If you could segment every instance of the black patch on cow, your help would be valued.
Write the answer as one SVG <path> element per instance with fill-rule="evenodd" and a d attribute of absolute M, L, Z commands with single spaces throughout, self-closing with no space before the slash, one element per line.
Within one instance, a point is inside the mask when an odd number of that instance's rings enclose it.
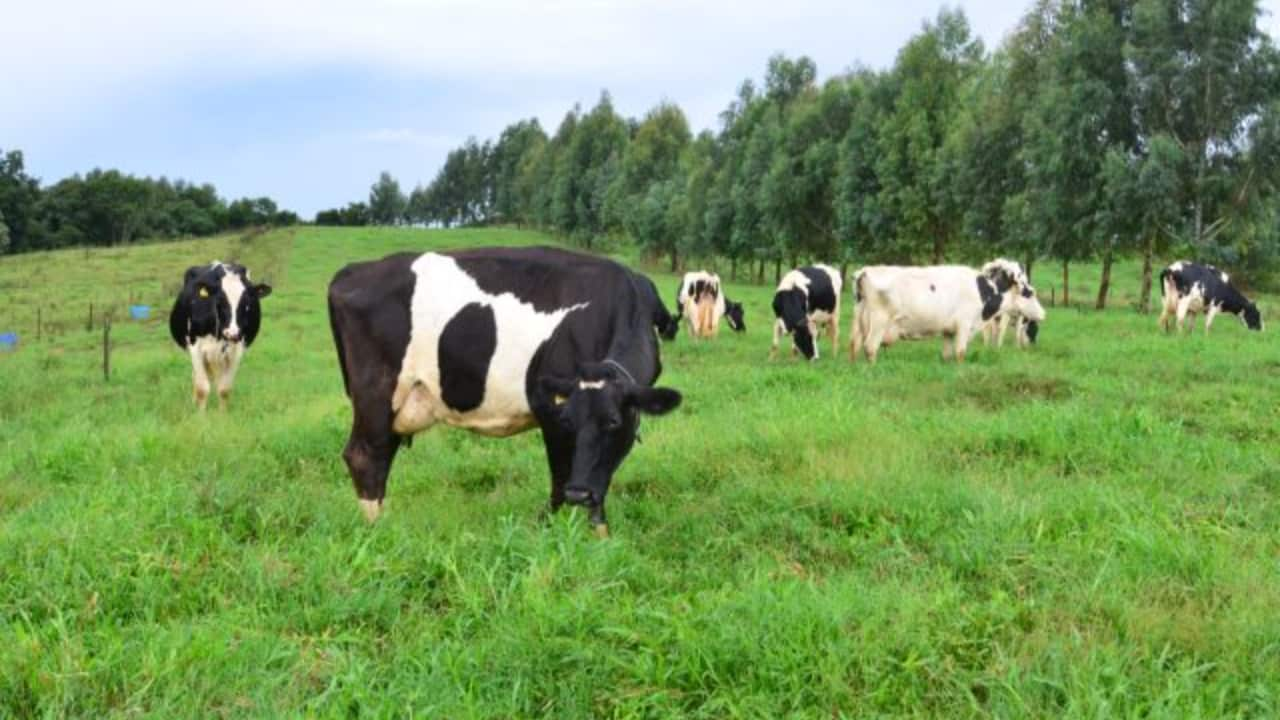
<path fill-rule="evenodd" d="M 936 288 L 935 285 L 931 284 L 930 287 L 930 291 L 932 292 L 936 292 Z"/>
<path fill-rule="evenodd" d="M 776 317 L 782 319 L 787 332 L 794 332 L 797 327 L 807 326 L 806 298 L 804 292 L 798 288 L 794 289 L 776 292 L 773 301 L 772 306 Z"/>
<path fill-rule="evenodd" d="M 834 312 L 837 300 L 830 274 L 824 270 L 813 266 L 797 268 L 809 280 L 808 291 L 808 300 L 807 313 L 811 314 L 815 311 Z"/>
<path fill-rule="evenodd" d="M 730 325 L 735 332 L 745 332 L 744 311 L 743 304 L 731 301 L 726 294 L 725 299 L 725 315 Z"/>
<path fill-rule="evenodd" d="M 982 318 L 984 321 L 990 319 L 998 313 L 1002 303 L 1003 297 L 989 279 L 981 275 L 976 278 L 978 290 L 983 303 Z"/>
<path fill-rule="evenodd" d="M 1023 319 L 1026 324 L 1025 330 L 1028 340 L 1033 344 L 1035 344 L 1038 336 L 1039 322 L 1027 320 Z"/>
<path fill-rule="evenodd" d="M 484 398 L 486 377 L 496 346 L 496 318 L 491 306 L 477 303 L 468 303 L 445 324 L 438 341 L 438 359 L 442 399 L 448 407 L 460 412 L 467 412 L 479 408 Z"/>
<path fill-rule="evenodd" d="M 552 247 L 526 247 L 522 248 L 483 248 L 452 251 L 443 254 L 454 259 L 460 268 L 487 294 L 496 295 L 507 293 L 541 313 L 549 313 L 584 302 L 600 304 L 601 300 L 596 290 L 616 281 L 619 266 L 611 262 L 601 263 L 590 257 Z M 553 277 L 553 272 L 578 278 L 576 283 L 559 282 L 560 277 Z"/>

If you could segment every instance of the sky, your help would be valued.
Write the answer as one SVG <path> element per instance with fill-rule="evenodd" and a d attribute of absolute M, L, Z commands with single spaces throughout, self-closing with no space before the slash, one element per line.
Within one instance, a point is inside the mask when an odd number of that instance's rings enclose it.
<path fill-rule="evenodd" d="M 8 2 L 0 27 L 0 150 L 23 149 L 28 172 L 48 183 L 95 167 L 214 183 L 225 198 L 266 195 L 309 219 L 318 210 L 367 199 L 369 187 L 385 169 L 407 190 L 432 179 L 448 151 L 470 137 L 494 138 L 512 121 L 535 116 L 550 134 L 575 102 L 588 110 L 607 88 L 619 113 L 637 118 L 662 100 L 678 103 L 695 129 L 712 128 L 744 79 L 760 80 L 770 54 L 807 55 L 816 62 L 820 79 L 858 65 L 882 68 L 891 65 L 899 48 L 944 6 L 935 0 L 872 2 L 857 0 L 617 0 L 363 0 L 225 0 L 197 3 L 166 0 Z M 948 3 L 965 11 L 976 34 L 993 49 L 1013 27 L 1032 0 L 972 0 Z M 1263 27 L 1277 37 L 1279 0 L 1264 0 Z"/>

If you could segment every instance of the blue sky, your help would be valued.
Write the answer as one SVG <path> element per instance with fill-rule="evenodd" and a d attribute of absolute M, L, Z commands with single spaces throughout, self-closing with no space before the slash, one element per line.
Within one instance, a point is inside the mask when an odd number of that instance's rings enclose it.
<path fill-rule="evenodd" d="M 510 121 L 533 116 L 551 133 L 575 101 L 587 108 L 608 88 L 620 113 L 637 116 L 664 99 L 679 103 L 696 129 L 711 127 L 744 78 L 760 78 L 767 58 L 775 52 L 814 57 L 823 78 L 858 63 L 881 68 L 942 4 L 925 0 L 874 3 L 831 0 L 646 2 L 474 0 L 367 0 L 363 2 L 232 0 L 201 4 L 137 0 L 84 3 L 49 0 L 42 3 L 12 3 L 0 24 L 0 148 L 25 150 L 29 172 L 48 182 L 96 167 L 115 167 L 130 173 L 213 182 L 226 197 L 268 195 L 309 218 L 317 210 L 364 198 L 380 170 L 389 170 L 407 188 L 430 181 L 448 150 L 470 137 L 495 137 Z M 991 48 L 1014 26 L 1030 0 L 960 1 L 975 30 Z M 1276 35 L 1275 0 L 1266 0 L 1264 26 Z"/>

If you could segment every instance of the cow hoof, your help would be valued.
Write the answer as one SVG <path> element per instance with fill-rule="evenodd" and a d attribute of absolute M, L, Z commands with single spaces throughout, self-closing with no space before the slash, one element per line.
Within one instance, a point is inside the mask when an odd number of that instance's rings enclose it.
<path fill-rule="evenodd" d="M 594 526 L 594 530 L 596 537 L 602 540 L 609 539 L 610 535 L 607 523 L 601 523 Z"/>
<path fill-rule="evenodd" d="M 362 498 L 358 500 L 361 509 L 367 521 L 371 524 L 375 522 L 380 516 L 382 509 L 382 500 L 370 500 Z"/>

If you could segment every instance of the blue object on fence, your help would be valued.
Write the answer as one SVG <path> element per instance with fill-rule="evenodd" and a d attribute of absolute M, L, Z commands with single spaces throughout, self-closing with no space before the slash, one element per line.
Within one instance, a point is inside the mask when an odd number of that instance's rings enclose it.
<path fill-rule="evenodd" d="M 12 351 L 17 347 L 18 341 L 18 334 L 10 332 L 8 333 L 0 333 L 0 351 Z"/>
<path fill-rule="evenodd" d="M 150 306 L 142 305 L 131 305 L 129 309 L 131 317 L 136 320 L 144 320 L 149 319 L 151 310 Z"/>

